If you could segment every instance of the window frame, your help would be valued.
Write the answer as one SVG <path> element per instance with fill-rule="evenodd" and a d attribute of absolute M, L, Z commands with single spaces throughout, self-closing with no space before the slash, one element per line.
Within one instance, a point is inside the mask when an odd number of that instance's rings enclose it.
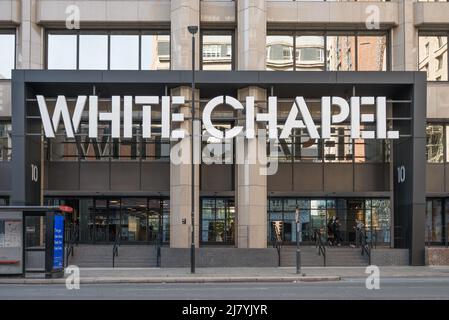
<path fill-rule="evenodd" d="M 416 71 L 427 72 L 426 79 L 427 82 L 434 83 L 445 83 L 449 82 L 449 31 L 441 30 L 432 31 L 430 30 L 419 30 L 418 33 L 418 53 Z M 446 39 L 446 46 L 448 47 L 448 51 L 446 55 L 446 65 L 447 79 L 445 80 L 429 80 L 428 77 L 430 66 L 429 62 L 427 62 L 427 66 L 426 71 L 422 70 L 422 71 L 419 68 L 421 59 L 419 47 L 420 38 L 422 37 L 440 37 L 438 38 L 445 37 Z M 444 65 L 444 60 L 443 63 Z"/>
<path fill-rule="evenodd" d="M 293 37 L 293 62 L 293 70 L 285 70 L 288 71 L 297 71 L 296 61 L 298 60 L 296 49 L 296 38 L 302 36 L 320 36 L 324 37 L 324 71 L 328 71 L 328 64 L 327 60 L 328 56 L 327 49 L 327 38 L 330 36 L 355 36 L 355 45 L 354 49 L 355 51 L 354 72 L 363 72 L 358 70 L 358 38 L 361 36 L 386 36 L 386 70 L 377 72 L 384 72 L 391 71 L 391 52 L 392 48 L 391 41 L 391 32 L 387 29 L 369 31 L 349 30 L 340 30 L 336 29 L 311 31 L 306 29 L 291 30 L 285 29 L 272 29 L 267 31 L 266 36 L 289 36 Z M 315 71 L 319 73 L 323 71 Z"/>
<path fill-rule="evenodd" d="M 203 66 L 203 36 L 231 36 L 231 69 L 229 70 L 219 70 L 222 71 L 232 71 L 236 70 L 236 57 L 235 34 L 234 30 L 230 29 L 207 29 L 203 30 L 200 30 L 199 45 L 199 69 L 204 71 Z M 210 70 L 204 70 L 207 71 L 212 71 Z"/>
<path fill-rule="evenodd" d="M 11 28 L 0 28 L 0 34 L 2 35 L 6 34 L 7 35 L 13 35 L 14 37 L 14 55 L 13 53 L 14 58 L 13 63 L 13 67 L 11 70 L 11 78 L 7 78 L 1 79 L 0 77 L 0 82 L 12 81 L 12 71 L 16 69 L 17 67 L 17 37 L 17 29 Z"/>
<path fill-rule="evenodd" d="M 111 70 L 111 36 L 120 35 L 135 35 L 139 37 L 138 52 L 138 69 L 130 69 L 133 71 L 150 71 L 146 69 L 142 69 L 142 36 L 155 35 L 162 35 L 169 36 L 169 68 L 163 70 L 171 70 L 172 66 L 171 47 L 171 36 L 170 29 L 116 29 L 107 30 L 103 29 L 70 30 L 56 29 L 45 29 L 45 40 L 44 51 L 45 49 L 44 66 L 44 70 L 54 70 L 52 69 L 48 69 L 48 55 L 49 43 L 48 39 L 50 34 L 65 35 L 76 35 L 77 42 L 76 61 L 76 69 L 70 69 L 73 70 L 85 70 L 79 68 L 80 35 L 106 35 L 108 44 L 107 51 L 107 70 Z"/>

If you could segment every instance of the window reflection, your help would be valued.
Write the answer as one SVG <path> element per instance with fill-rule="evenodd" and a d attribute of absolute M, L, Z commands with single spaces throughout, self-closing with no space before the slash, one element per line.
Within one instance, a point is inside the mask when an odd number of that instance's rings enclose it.
<path fill-rule="evenodd" d="M 170 67 L 170 46 L 169 39 L 170 39 L 168 35 L 142 35 L 141 44 L 141 70 L 168 70 Z"/>
<path fill-rule="evenodd" d="M 12 147 L 11 140 L 11 124 L 9 123 L 1 123 L 0 121 L 0 161 L 7 161 L 11 160 L 11 151 Z"/>
<path fill-rule="evenodd" d="M 448 81 L 448 69 L 447 38 L 446 34 L 441 36 L 419 36 L 419 61 L 418 70 L 427 72 L 427 80 L 434 81 Z"/>
<path fill-rule="evenodd" d="M 267 36 L 266 40 L 267 70 L 293 70 L 293 58 L 294 54 L 293 45 L 293 37 L 289 36 L 285 36 L 271 35 L 272 36 Z"/>
<path fill-rule="evenodd" d="M 108 39 L 107 35 L 80 35 L 79 40 L 79 69 L 94 70 L 106 70 L 108 67 Z"/>
<path fill-rule="evenodd" d="M 202 70 L 232 70 L 232 35 L 202 35 Z"/>
<path fill-rule="evenodd" d="M 336 36 L 327 36 L 327 70 L 332 71 L 355 71 L 355 36 L 341 35 Z"/>
<path fill-rule="evenodd" d="M 300 36 L 296 38 L 296 70 L 305 71 L 324 71 L 325 68 L 324 63 L 324 37 L 320 36 Z"/>
<path fill-rule="evenodd" d="M 357 41 L 357 55 L 358 59 L 357 68 L 358 71 L 387 71 L 386 60 L 386 36 L 367 36 L 358 36 Z"/>
<path fill-rule="evenodd" d="M 340 223 L 341 239 L 343 243 L 356 245 L 356 219 L 362 221 L 368 241 L 372 241 L 379 245 L 390 245 L 391 219 L 390 201 L 387 199 L 367 199 L 337 198 L 331 199 L 285 198 L 274 197 L 268 199 L 268 241 L 274 241 L 278 233 L 283 241 L 292 242 L 296 241 L 295 210 L 298 206 L 302 230 L 302 241 L 314 242 L 314 231 L 319 229 L 324 241 L 331 240 L 333 236 L 328 226 L 334 217 L 339 217 Z"/>
<path fill-rule="evenodd" d="M 442 163 L 444 154 L 443 149 L 443 125 L 426 125 L 427 144 L 426 145 L 427 161 L 433 163 Z"/>
<path fill-rule="evenodd" d="M 15 68 L 15 34 L 0 34 L 0 79 L 11 79 L 11 70 Z"/>

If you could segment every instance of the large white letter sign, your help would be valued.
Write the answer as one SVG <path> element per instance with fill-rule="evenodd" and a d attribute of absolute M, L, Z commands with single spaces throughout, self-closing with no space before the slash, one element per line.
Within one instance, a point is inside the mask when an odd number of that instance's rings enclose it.
<path fill-rule="evenodd" d="M 159 102 L 159 97 L 157 96 L 136 96 L 135 99 L 135 103 L 138 104 L 142 104 L 142 138 L 151 138 L 151 118 L 152 104 L 158 104 Z"/>
<path fill-rule="evenodd" d="M 311 115 L 308 109 L 303 97 L 296 97 L 293 105 L 288 116 L 283 129 L 280 136 L 281 139 L 285 139 L 289 137 L 293 128 L 307 128 L 309 135 L 312 139 L 319 139 L 320 137 Z M 303 120 L 297 120 L 296 118 L 298 114 L 298 109 L 302 116 Z"/>
<path fill-rule="evenodd" d="M 45 98 L 41 95 L 37 95 L 37 100 L 40 113 L 46 137 L 50 138 L 54 138 L 57 131 L 62 116 L 63 121 L 67 136 L 67 137 L 72 138 L 74 137 L 74 132 L 78 132 L 79 125 L 81 120 L 81 116 L 84 109 L 87 98 L 86 96 L 78 96 L 73 116 L 73 121 L 70 117 L 68 109 L 67 102 L 65 96 L 58 96 L 51 122 L 50 118 L 45 100 Z"/>
<path fill-rule="evenodd" d="M 110 121 L 111 123 L 112 131 L 111 129 L 112 135 L 111 133 L 112 138 L 120 138 L 120 96 L 112 96 L 112 112 L 103 112 L 99 113 L 99 120 L 102 121 Z"/>
<path fill-rule="evenodd" d="M 322 99 L 322 103 L 321 107 L 322 111 L 322 124 L 321 133 L 322 131 L 321 139 L 329 139 L 331 134 L 331 124 L 341 123 L 347 119 L 349 115 L 350 111 L 347 101 L 340 97 L 324 97 Z M 331 115 L 331 105 L 335 105 L 339 106 L 340 112 L 339 114 Z"/>
<path fill-rule="evenodd" d="M 210 100 L 206 105 L 203 111 L 203 122 L 208 133 L 214 137 L 218 139 L 229 139 L 233 138 L 239 134 L 243 130 L 243 126 L 236 126 L 229 130 L 225 131 L 225 133 L 223 136 L 223 132 L 215 128 L 215 127 L 212 123 L 211 118 L 211 114 L 214 108 L 219 105 L 225 103 L 237 110 L 241 110 L 244 109 L 243 105 L 236 99 L 232 97 L 228 96 L 219 96 Z"/>

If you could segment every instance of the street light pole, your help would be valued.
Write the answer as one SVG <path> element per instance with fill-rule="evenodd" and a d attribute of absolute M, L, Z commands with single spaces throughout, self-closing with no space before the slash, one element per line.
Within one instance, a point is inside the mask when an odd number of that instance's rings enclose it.
<path fill-rule="evenodd" d="M 198 30 L 198 26 L 188 26 L 188 30 L 192 35 L 192 72 L 191 95 L 191 137 L 192 135 L 191 144 L 191 195 L 191 274 L 195 273 L 195 177 L 194 154 L 194 132 L 195 110 L 195 35 Z"/>
<path fill-rule="evenodd" d="M 299 210 L 298 205 L 295 210 L 296 230 L 296 273 L 299 274 L 300 274 L 301 270 L 301 259 L 300 240 L 301 235 L 300 220 Z"/>

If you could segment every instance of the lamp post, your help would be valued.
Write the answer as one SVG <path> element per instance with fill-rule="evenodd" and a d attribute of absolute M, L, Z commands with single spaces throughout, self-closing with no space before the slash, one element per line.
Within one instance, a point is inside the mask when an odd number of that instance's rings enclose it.
<path fill-rule="evenodd" d="M 297 205 L 295 211 L 296 231 L 296 273 L 299 274 L 300 274 L 301 270 L 301 260 L 300 241 L 301 234 L 300 221 L 300 214 L 298 206 Z"/>
<path fill-rule="evenodd" d="M 192 176 L 191 183 L 191 273 L 195 273 L 195 229 L 194 225 L 195 221 L 195 178 L 194 155 L 194 132 L 195 110 L 195 35 L 198 30 L 198 26 L 188 26 L 187 28 L 189 32 L 192 36 L 192 72 L 191 95 L 191 137 L 192 135 L 191 144 L 191 178 Z"/>

